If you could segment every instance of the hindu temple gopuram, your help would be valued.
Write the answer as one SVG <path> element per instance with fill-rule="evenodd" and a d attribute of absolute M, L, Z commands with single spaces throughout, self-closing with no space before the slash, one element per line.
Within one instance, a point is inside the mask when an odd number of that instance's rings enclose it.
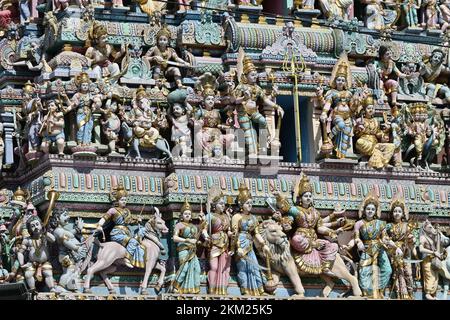
<path fill-rule="evenodd" d="M 208 0 L 204 1 L 176 0 L 0 0 L 0 297 L 10 288 L 24 288 L 27 299 L 60 300 L 297 299 L 374 299 L 447 300 L 450 280 L 450 0 Z"/>

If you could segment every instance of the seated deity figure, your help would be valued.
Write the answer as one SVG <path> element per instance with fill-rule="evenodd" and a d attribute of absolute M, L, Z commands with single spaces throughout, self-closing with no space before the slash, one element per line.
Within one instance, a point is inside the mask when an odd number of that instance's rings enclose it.
<path fill-rule="evenodd" d="M 200 107 L 196 111 L 194 115 L 197 120 L 195 122 L 195 140 L 198 146 L 200 146 L 203 152 L 203 157 L 207 158 L 211 157 L 220 158 L 222 157 L 224 148 L 229 148 L 234 138 L 234 134 L 225 134 L 221 133 L 226 129 L 231 127 L 222 123 L 220 111 L 215 107 L 216 99 L 216 78 L 210 73 L 206 73 L 200 77 L 197 87 L 200 92 L 203 99 L 200 103 Z"/>
<path fill-rule="evenodd" d="M 85 55 L 97 79 L 105 77 L 113 81 L 113 83 L 117 81 L 116 77 L 120 76 L 121 71 L 119 65 L 116 61 L 126 54 L 126 45 L 122 44 L 120 51 L 116 51 L 114 47 L 106 42 L 108 34 L 105 26 L 95 21 L 89 31 L 88 38 L 86 44 L 87 48 Z"/>
<path fill-rule="evenodd" d="M 132 268 L 136 267 L 141 268 L 145 268 L 145 247 L 141 244 L 140 240 L 133 236 L 130 226 L 140 223 L 139 218 L 134 218 L 129 210 L 126 206 L 128 193 L 123 185 L 119 184 L 116 188 L 114 188 L 110 195 L 111 198 L 114 202 L 114 206 L 99 220 L 97 230 L 102 232 L 104 224 L 109 221 L 112 221 L 114 225 L 112 230 L 110 233 L 111 240 L 116 242 L 125 247 L 127 251 L 127 255 L 125 258 L 125 263 L 127 267 Z"/>
<path fill-rule="evenodd" d="M 167 80 L 173 78 L 178 88 L 183 88 L 180 68 L 186 67 L 190 67 L 190 64 L 179 57 L 174 49 L 169 46 L 169 42 L 171 38 L 171 31 L 166 27 L 162 27 L 156 35 L 156 41 L 157 45 L 150 48 L 142 59 L 147 59 L 152 67 L 153 74 L 153 78 L 158 81 L 162 75 Z"/>

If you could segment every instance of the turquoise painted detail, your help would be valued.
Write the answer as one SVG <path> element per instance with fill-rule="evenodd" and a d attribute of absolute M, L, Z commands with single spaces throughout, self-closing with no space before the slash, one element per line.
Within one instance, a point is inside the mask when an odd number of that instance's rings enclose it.
<path fill-rule="evenodd" d="M 410 198 L 412 200 L 414 200 L 416 196 L 415 190 L 414 186 L 410 186 L 409 188 Z"/>
<path fill-rule="evenodd" d="M 155 192 L 155 181 L 153 177 L 148 178 L 150 179 L 150 190 L 153 192 Z"/>
<path fill-rule="evenodd" d="M 78 187 L 79 189 L 79 178 L 78 174 L 73 174 L 73 187 L 77 189 Z"/>
<path fill-rule="evenodd" d="M 262 191 L 263 189 L 263 185 L 261 179 L 257 179 L 257 189 L 258 191 Z"/>
<path fill-rule="evenodd" d="M 232 188 L 233 190 L 237 190 L 239 185 L 239 182 L 237 178 L 236 177 L 232 177 Z"/>
<path fill-rule="evenodd" d="M 391 186 L 387 186 L 389 185 L 385 186 L 386 196 L 389 200 L 390 199 L 392 198 L 392 191 Z"/>
<path fill-rule="evenodd" d="M 103 190 L 105 189 L 105 179 L 104 175 L 100 175 L 99 177 L 100 189 Z"/>
<path fill-rule="evenodd" d="M 345 194 L 345 187 L 343 183 L 338 183 L 338 187 L 339 195 L 344 196 Z"/>

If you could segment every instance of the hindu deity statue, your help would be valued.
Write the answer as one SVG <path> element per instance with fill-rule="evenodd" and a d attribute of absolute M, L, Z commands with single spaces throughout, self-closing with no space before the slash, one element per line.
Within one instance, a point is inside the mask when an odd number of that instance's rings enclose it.
<path fill-rule="evenodd" d="M 438 287 L 439 277 L 441 275 L 450 281 L 450 275 L 445 265 L 447 257 L 447 251 L 444 249 L 450 245 L 450 238 L 445 236 L 436 228 L 432 224 L 428 219 L 423 224 L 420 230 L 420 240 L 419 251 L 422 256 L 421 266 L 425 297 L 428 300 L 435 300 Z"/>
<path fill-rule="evenodd" d="M 95 20 L 89 31 L 86 45 L 87 49 L 85 55 L 97 79 L 105 77 L 109 79 L 114 83 L 120 75 L 120 67 L 116 61 L 126 54 L 126 44 L 123 43 L 119 52 L 114 47 L 106 42 L 107 34 L 106 27 Z"/>
<path fill-rule="evenodd" d="M 223 154 L 224 147 L 229 148 L 234 138 L 234 134 L 223 134 L 222 131 L 231 127 L 222 123 L 220 111 L 215 106 L 216 98 L 216 92 L 215 90 L 217 85 L 215 77 L 209 72 L 201 76 L 198 81 L 197 88 L 201 93 L 203 100 L 200 104 L 200 107 L 195 111 L 194 115 L 197 120 L 195 122 L 195 141 L 199 147 L 200 146 L 203 151 L 203 156 L 206 158 L 212 157 L 221 158 Z"/>
<path fill-rule="evenodd" d="M 94 123 L 92 112 L 102 107 L 102 101 L 98 95 L 93 95 L 90 89 L 91 82 L 87 73 L 83 72 L 76 76 L 75 83 L 78 88 L 78 92 L 74 94 L 70 101 L 66 94 L 62 94 L 66 101 L 68 106 L 64 109 L 64 113 L 67 113 L 75 109 L 77 110 L 76 115 L 77 131 L 76 138 L 78 146 L 88 146 L 91 144 L 93 127 Z"/>
<path fill-rule="evenodd" d="M 294 250 L 293 255 L 299 269 L 305 273 L 318 275 L 322 274 L 334 276 L 331 270 L 338 251 L 338 245 L 325 239 L 320 239 L 319 236 L 327 236 L 333 239 L 337 238 L 337 232 L 330 228 L 331 224 L 329 220 L 334 216 L 327 216 L 325 222 L 321 217 L 319 211 L 314 208 L 312 194 L 313 189 L 308 177 L 303 173 L 297 187 L 297 194 L 299 198 L 299 206 L 293 206 L 280 197 L 277 202 L 281 215 L 288 217 L 283 220 L 283 226 L 286 231 L 292 228 L 296 230 L 290 241 L 291 246 Z M 274 217 L 279 220 L 279 216 Z"/>
<path fill-rule="evenodd" d="M 242 182 L 239 188 L 239 193 L 237 200 L 241 210 L 233 215 L 231 223 L 234 236 L 233 238 L 234 244 L 236 250 L 235 255 L 238 281 L 240 288 L 241 294 L 257 296 L 264 294 L 264 286 L 265 278 L 259 266 L 257 258 L 254 249 L 254 242 L 256 241 L 263 246 L 263 251 L 266 256 L 270 258 L 271 253 L 269 248 L 262 237 L 259 232 L 258 220 L 251 212 L 253 204 L 253 199 L 247 186 Z"/>
<path fill-rule="evenodd" d="M 105 104 L 105 108 L 100 110 L 103 114 L 103 118 L 101 121 L 102 126 L 102 130 L 108 142 L 109 151 L 111 155 L 117 154 L 116 149 L 116 143 L 119 139 L 119 134 L 121 127 L 121 120 L 117 114 L 119 107 L 117 101 L 113 97 L 111 91 L 108 95 L 107 100 Z"/>
<path fill-rule="evenodd" d="M 169 42 L 171 38 L 171 31 L 165 26 L 159 30 L 156 36 L 157 45 L 150 48 L 143 58 L 147 60 L 153 67 L 153 78 L 158 81 L 162 75 L 167 80 L 173 78 L 178 88 L 183 88 L 180 68 L 190 67 L 190 64 L 179 57 L 174 48 L 169 47 Z"/>
<path fill-rule="evenodd" d="M 172 125 L 171 140 L 176 144 L 173 150 L 173 154 L 185 158 L 190 156 L 192 150 L 191 127 L 191 117 L 193 110 L 192 106 L 186 101 L 187 97 L 187 91 L 180 89 L 173 91 L 167 96 L 167 100 L 170 106 L 170 109 L 168 114 L 168 118 Z"/>
<path fill-rule="evenodd" d="M 358 113 L 361 106 L 362 97 L 356 94 L 354 95 L 350 90 L 352 82 L 349 63 L 346 55 L 343 54 L 335 66 L 332 73 L 330 88 L 324 95 L 322 86 L 317 88 L 316 95 L 318 98 L 318 102 L 322 109 L 320 120 L 325 127 L 329 128 L 327 124 L 331 122 L 332 128 L 325 131 L 329 132 L 329 137 L 323 137 L 324 142 L 332 139 L 335 155 L 339 160 L 348 156 L 348 151 L 351 150 L 353 131 L 353 116 Z M 334 111 L 330 113 L 332 119 L 329 119 L 329 111 Z"/>
<path fill-rule="evenodd" d="M 424 27 L 425 27 L 430 30 L 437 29 L 439 28 L 439 18 L 438 1 L 436 0 L 423 0 L 422 7 L 423 5 L 424 15 L 424 19 L 422 25 Z"/>
<path fill-rule="evenodd" d="M 380 86 L 384 91 L 386 95 L 390 96 L 391 100 L 390 103 L 394 113 L 397 109 L 397 103 L 398 89 L 399 85 L 398 80 L 399 77 L 404 78 L 408 78 L 411 77 L 401 72 L 397 67 L 395 62 L 392 58 L 392 53 L 388 47 L 384 46 L 380 46 L 379 51 L 379 60 L 375 61 L 375 67 L 379 75 L 380 79 Z"/>
<path fill-rule="evenodd" d="M 40 145 L 39 132 L 41 125 L 42 121 L 42 117 L 43 107 L 41 100 L 36 94 L 34 85 L 28 81 L 25 85 L 23 89 L 24 97 L 22 103 L 23 104 L 24 116 L 19 117 L 25 120 L 25 126 L 24 131 L 27 132 L 28 148 L 28 152 L 26 156 L 28 160 L 34 159 Z"/>
<path fill-rule="evenodd" d="M 442 0 L 440 3 L 439 8 L 441 13 L 442 23 L 441 31 L 445 33 L 447 31 L 450 26 L 450 0 Z"/>
<path fill-rule="evenodd" d="M 20 264 L 17 258 L 17 255 L 21 247 L 22 242 L 24 238 L 30 236 L 26 228 L 26 221 L 32 216 L 37 214 L 36 210 L 32 210 L 32 206 L 29 205 L 29 199 L 30 195 L 29 192 L 18 187 L 11 199 L 10 204 L 14 211 L 8 226 L 8 230 L 10 241 L 15 241 L 12 248 L 11 263 L 11 278 L 17 281 L 24 280 L 23 271 L 20 267 Z"/>
<path fill-rule="evenodd" d="M 390 257 L 393 271 L 393 290 L 397 299 L 414 299 L 412 269 L 410 264 L 404 260 L 418 255 L 415 248 L 414 224 L 409 222 L 409 214 L 404 199 L 396 196 L 392 201 L 390 207 L 390 221 L 386 226 L 386 233 L 389 238 L 388 245 L 388 253 Z"/>
<path fill-rule="evenodd" d="M 434 49 L 431 54 L 430 58 L 425 58 L 423 62 L 419 63 L 420 67 L 419 71 L 425 82 L 427 96 L 431 99 L 437 98 L 441 98 L 445 103 L 450 103 L 450 91 L 449 87 L 445 84 L 441 84 L 437 83 L 440 77 L 445 76 L 450 76 L 450 68 L 445 66 L 444 63 L 445 53 L 440 49 Z"/>
<path fill-rule="evenodd" d="M 29 288 L 34 291 L 36 290 L 35 281 L 40 281 L 45 280 L 45 283 L 50 290 L 51 291 L 55 291 L 55 283 L 53 277 L 53 269 L 50 261 L 49 249 L 48 242 L 55 242 L 55 237 L 50 233 L 46 231 L 42 222 L 38 216 L 33 216 L 27 220 L 26 225 L 29 236 L 23 239 L 19 250 L 17 254 L 17 258 L 21 268 L 24 272 L 25 279 Z"/>
<path fill-rule="evenodd" d="M 270 143 L 275 139 L 276 133 L 270 131 L 268 127 L 266 118 L 259 112 L 259 106 L 271 109 L 276 111 L 281 118 L 284 114 L 283 109 L 271 99 L 257 83 L 258 79 L 258 72 L 251 59 L 240 49 L 238 60 L 239 69 L 238 72 L 240 83 L 234 91 L 234 103 L 237 113 L 237 117 L 240 128 L 244 133 L 246 147 L 249 155 L 257 155 L 258 138 L 263 132 L 267 134 L 267 143 L 263 143 L 259 145 L 260 151 L 263 152 L 268 148 Z M 253 126 L 257 125 L 260 133 L 259 136 Z M 242 75 L 239 77 L 240 71 Z"/>
<path fill-rule="evenodd" d="M 322 8 L 322 11 L 326 17 L 328 19 L 332 20 L 336 19 L 343 20 L 349 20 L 349 17 L 347 11 L 349 7 L 353 4 L 353 0 L 319 0 L 320 7 Z"/>
<path fill-rule="evenodd" d="M 41 150 L 45 153 L 49 153 L 50 146 L 55 142 L 59 155 L 64 155 L 65 137 L 64 130 L 65 124 L 64 117 L 64 113 L 60 110 L 59 101 L 52 99 L 46 102 L 47 106 L 47 114 L 42 121 L 42 125 L 40 129 L 40 133 L 42 136 Z"/>
<path fill-rule="evenodd" d="M 200 263 L 196 253 L 198 239 L 201 233 L 200 228 L 191 222 L 192 216 L 192 209 L 186 198 L 186 200 L 180 210 L 180 221 L 175 226 L 173 236 L 173 240 L 177 246 L 178 259 L 179 265 L 172 287 L 174 292 L 182 294 L 196 294 L 200 292 L 200 278 L 201 272 Z"/>
<path fill-rule="evenodd" d="M 364 296 L 375 298 L 383 298 L 385 289 L 388 285 L 392 271 L 392 269 L 387 252 L 386 222 L 381 220 L 381 207 L 378 197 L 372 188 L 363 201 L 359 211 L 359 216 L 360 220 L 355 223 L 354 230 L 354 240 L 360 255 L 359 268 L 359 283 L 363 292 Z"/>
<path fill-rule="evenodd" d="M 307 10 L 311 10 L 315 8 L 314 7 L 315 0 L 294 0 L 294 6 L 299 9 Z"/>
<path fill-rule="evenodd" d="M 122 184 L 120 184 L 115 188 L 114 188 L 110 194 L 111 199 L 114 201 L 114 207 L 108 210 L 106 214 L 102 217 L 98 223 L 97 230 L 102 232 L 104 224 L 109 221 L 113 222 L 114 226 L 110 234 L 111 240 L 120 244 L 126 248 L 127 252 L 125 259 L 125 263 L 127 267 L 132 268 L 136 267 L 141 268 L 145 268 L 145 248 L 141 243 L 132 233 L 130 226 L 133 225 L 139 224 L 141 221 L 140 217 L 136 218 L 133 217 L 130 211 L 126 206 L 128 193 Z"/>
<path fill-rule="evenodd" d="M 172 156 L 167 142 L 160 134 L 159 129 L 167 126 L 163 117 L 158 111 L 151 107 L 145 88 L 141 86 L 136 90 L 135 96 L 132 100 L 132 108 L 128 114 L 121 112 L 122 121 L 122 127 L 125 133 L 125 138 L 130 145 L 127 155 L 128 157 L 133 150 L 139 159 L 141 157 L 140 148 L 149 149 L 156 148 L 167 155 L 169 159 Z"/>
<path fill-rule="evenodd" d="M 362 3 L 366 4 L 365 13 L 365 24 L 368 29 L 379 30 L 383 30 L 391 27 L 393 23 L 397 20 L 398 13 L 395 9 L 386 8 L 389 6 L 395 6 L 396 4 L 389 1 L 373 0 L 361 0 L 361 4 Z"/>
<path fill-rule="evenodd" d="M 82 260 L 86 257 L 87 251 L 86 245 L 82 244 L 76 236 L 80 233 L 83 228 L 83 222 L 81 218 L 78 218 L 75 230 L 68 228 L 70 216 L 66 209 L 54 209 L 49 223 L 54 232 L 52 232 L 58 246 L 58 260 L 64 270 L 58 283 L 69 291 L 77 291 L 81 288 L 80 279 L 80 272 L 78 266 Z"/>
<path fill-rule="evenodd" d="M 206 225 L 203 231 L 204 238 L 208 240 L 208 246 L 209 262 L 210 268 L 208 272 L 208 277 L 209 293 L 212 294 L 226 295 L 230 276 L 231 253 L 230 250 L 230 238 L 232 237 L 231 226 L 231 209 L 226 209 L 226 203 L 222 191 L 218 188 L 211 188 L 208 193 L 207 214 L 205 218 Z"/>
<path fill-rule="evenodd" d="M 421 0 L 408 0 L 408 1 L 402 4 L 401 6 L 403 10 L 406 20 L 408 27 L 412 28 L 417 27 L 419 22 L 418 20 L 418 16 L 417 12 L 420 7 Z"/>
<path fill-rule="evenodd" d="M 357 138 L 355 145 L 356 150 L 368 159 L 368 164 L 370 167 L 379 169 L 387 166 L 389 163 L 395 151 L 395 145 L 392 143 L 382 143 L 381 140 L 385 134 L 381 129 L 377 119 L 374 117 L 375 109 L 373 97 L 368 95 L 363 102 L 364 110 L 363 109 L 364 117 L 356 119 L 355 134 Z"/>
<path fill-rule="evenodd" d="M 443 125 L 437 116 L 432 117 L 428 113 L 428 105 L 419 102 L 409 105 L 409 112 L 410 116 L 405 121 L 406 126 L 405 133 L 403 137 L 404 141 L 403 142 L 406 146 L 404 157 L 405 160 L 409 160 L 412 167 L 424 167 L 429 170 L 429 165 L 437 153 L 441 150 L 443 142 L 445 138 L 443 134 Z"/>

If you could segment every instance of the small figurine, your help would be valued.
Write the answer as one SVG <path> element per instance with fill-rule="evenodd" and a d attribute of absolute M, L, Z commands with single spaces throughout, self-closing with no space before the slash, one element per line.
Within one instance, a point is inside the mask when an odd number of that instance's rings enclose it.
<path fill-rule="evenodd" d="M 222 130 L 228 129 L 229 126 L 222 124 L 221 115 L 218 109 L 215 108 L 216 96 L 215 89 L 217 85 L 215 77 L 211 73 L 207 72 L 200 77 L 198 81 L 197 87 L 201 92 L 203 100 L 195 113 L 195 117 L 199 119 L 195 121 L 196 128 L 195 135 L 196 143 L 202 148 L 204 157 L 207 158 L 211 157 L 220 158 L 222 157 L 224 147 L 229 148 L 234 138 L 234 134 L 222 134 Z"/>
<path fill-rule="evenodd" d="M 121 127 L 121 122 L 119 117 L 116 113 L 118 112 L 119 106 L 117 105 L 117 101 L 113 101 L 112 93 L 108 93 L 108 98 L 105 104 L 105 109 L 99 109 L 103 114 L 104 118 L 101 122 L 102 126 L 102 130 L 107 140 L 108 140 L 109 154 L 117 154 L 116 149 L 116 143 L 119 139 L 119 134 Z"/>
<path fill-rule="evenodd" d="M 444 64 L 445 54 L 441 49 L 438 48 L 433 50 L 430 57 L 425 59 L 418 65 L 420 66 L 419 71 L 423 77 L 426 83 L 426 90 L 427 96 L 431 99 L 437 98 L 441 98 L 445 103 L 450 103 L 450 90 L 448 86 L 444 84 L 440 84 L 436 83 L 439 77 L 447 75 L 448 77 L 450 74 L 450 67 L 446 67 Z"/>
<path fill-rule="evenodd" d="M 78 218 L 76 226 L 76 230 L 69 230 L 67 227 L 69 223 L 69 213 L 64 209 L 54 209 L 50 221 L 50 225 L 53 229 L 53 235 L 55 238 L 58 245 L 58 259 L 63 269 L 63 273 L 60 278 L 59 285 L 70 291 L 81 291 L 80 274 L 79 266 L 81 261 L 85 259 L 87 252 L 87 247 L 78 240 L 76 236 L 83 228 L 83 222 L 81 218 Z"/>
<path fill-rule="evenodd" d="M 409 28 L 413 28 L 418 26 L 418 19 L 417 10 L 420 9 L 421 5 L 421 0 L 407 0 L 407 2 L 406 2 L 401 5 L 405 15 L 407 24 Z"/>
<path fill-rule="evenodd" d="M 284 111 L 281 107 L 273 101 L 257 83 L 258 79 L 258 72 L 250 57 L 249 58 L 241 48 L 238 57 L 238 68 L 237 72 L 240 83 L 234 91 L 234 103 L 237 113 L 237 117 L 240 128 L 244 131 L 245 143 L 249 155 L 258 155 L 258 138 L 263 133 L 267 133 L 267 142 L 259 144 L 260 152 L 264 153 L 269 147 L 270 142 L 275 139 L 275 134 L 269 131 L 266 118 L 258 111 L 260 105 L 276 111 L 280 117 L 283 117 Z M 258 136 L 253 125 L 257 125 L 260 133 Z"/>
<path fill-rule="evenodd" d="M 423 21 L 422 26 L 425 27 L 429 30 L 434 30 L 439 28 L 439 12 L 438 7 L 437 0 L 423 0 L 422 6 L 423 6 L 424 13 L 424 17 Z"/>
<path fill-rule="evenodd" d="M 393 156 L 395 149 L 395 145 L 392 143 L 381 143 L 383 133 L 377 120 L 374 116 L 375 110 L 374 102 L 372 96 L 368 96 L 363 102 L 364 107 L 364 118 L 359 118 L 356 120 L 355 133 L 357 139 L 355 144 L 356 150 L 364 156 L 368 158 L 368 165 L 373 168 L 380 169 L 387 166 Z"/>

